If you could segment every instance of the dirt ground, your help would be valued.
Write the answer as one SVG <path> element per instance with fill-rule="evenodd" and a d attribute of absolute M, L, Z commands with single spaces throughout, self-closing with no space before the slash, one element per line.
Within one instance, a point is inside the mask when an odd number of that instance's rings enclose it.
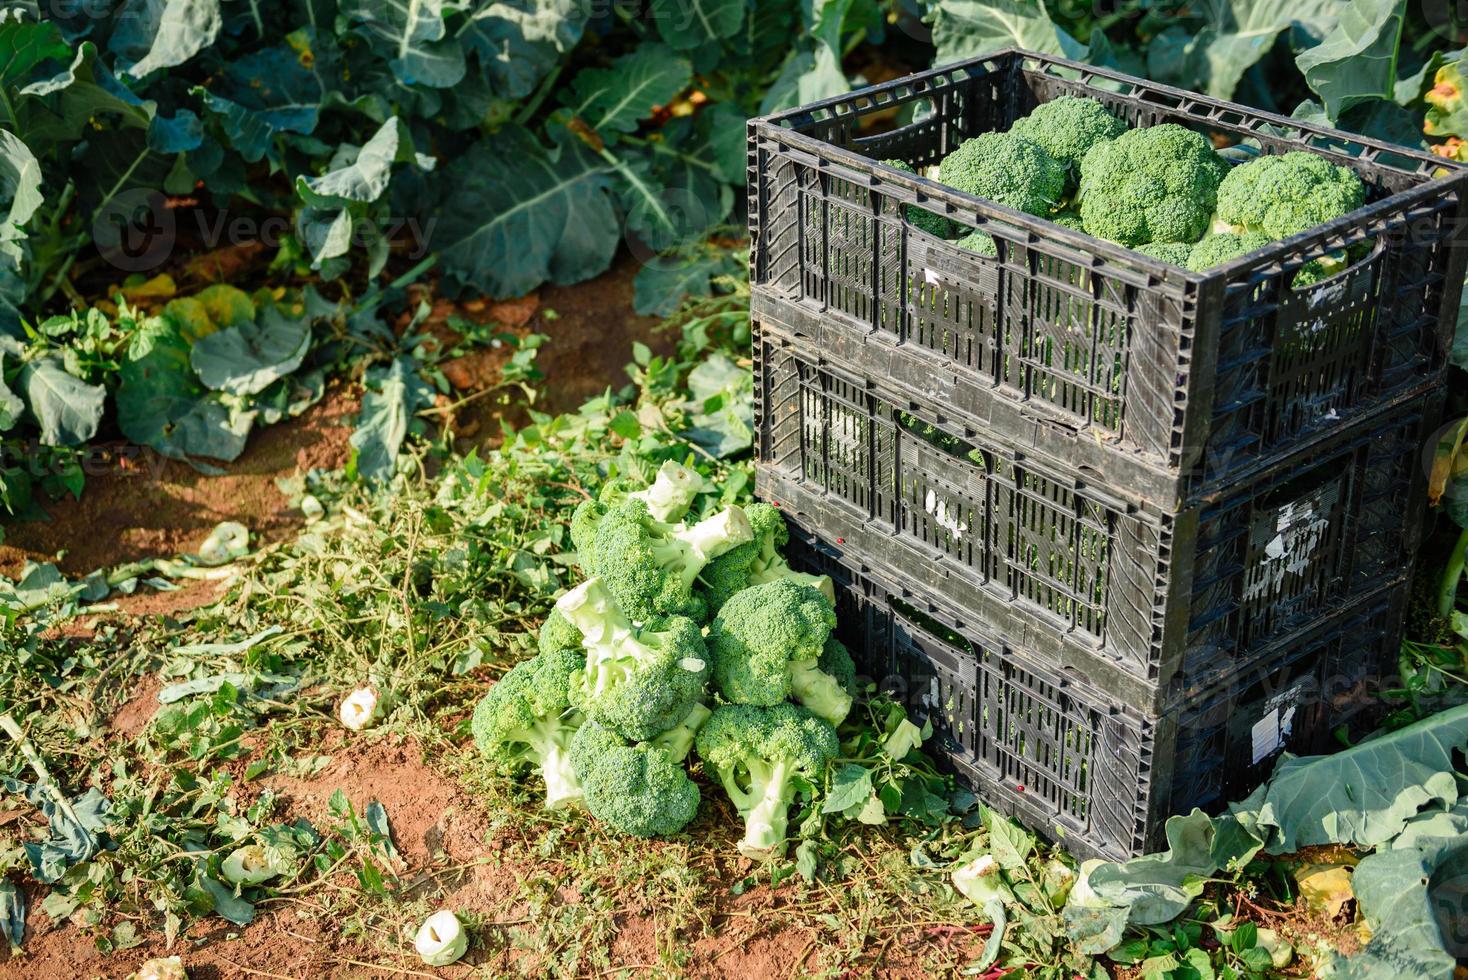
<path fill-rule="evenodd" d="M 318 404 L 298 418 L 255 432 L 245 452 L 219 476 L 207 476 L 186 463 L 170 460 L 148 450 L 120 452 L 127 458 L 88 477 L 83 498 L 49 503 L 50 520 L 8 524 L 0 548 L 0 574 L 16 577 L 26 561 L 54 561 L 68 574 L 83 575 L 101 567 L 158 556 L 172 556 L 196 549 L 219 521 L 236 520 L 245 524 L 259 544 L 281 540 L 299 526 L 301 515 L 292 509 L 275 481 L 315 468 L 334 469 L 345 464 L 360 397 L 359 387 L 341 382 Z M 639 265 L 625 255 L 608 274 L 585 283 L 542 289 L 538 295 L 496 311 L 494 304 L 447 304 L 435 313 L 440 321 L 454 314 L 481 319 L 500 311 L 521 332 L 542 332 L 551 338 L 539 351 L 537 363 L 548 380 L 539 410 L 553 412 L 573 409 L 593 394 L 628 383 L 623 370 L 635 340 L 664 353 L 671 345 L 670 338 L 652 333 L 658 321 L 632 313 L 633 280 Z M 498 439 L 501 408 L 486 400 L 467 403 L 455 426 L 464 447 Z M 170 613 L 209 600 L 208 588 L 193 587 L 173 593 L 137 595 L 119 603 L 139 615 Z M 468 363 L 461 368 L 464 381 L 482 383 L 493 380 L 485 366 Z"/>

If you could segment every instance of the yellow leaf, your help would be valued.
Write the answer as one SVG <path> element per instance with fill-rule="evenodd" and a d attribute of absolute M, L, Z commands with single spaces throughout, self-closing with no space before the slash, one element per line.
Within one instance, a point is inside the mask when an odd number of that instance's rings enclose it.
<path fill-rule="evenodd" d="M 177 285 L 171 276 L 165 273 L 137 284 L 126 285 L 120 290 L 123 296 L 131 303 L 152 299 L 157 300 L 170 299 L 177 294 Z"/>
<path fill-rule="evenodd" d="M 1312 908 L 1317 909 L 1333 919 L 1342 913 L 1345 905 L 1354 899 L 1351 880 L 1351 868 L 1342 864 L 1308 864 L 1295 869 L 1294 875 L 1299 886 L 1301 898 Z"/>

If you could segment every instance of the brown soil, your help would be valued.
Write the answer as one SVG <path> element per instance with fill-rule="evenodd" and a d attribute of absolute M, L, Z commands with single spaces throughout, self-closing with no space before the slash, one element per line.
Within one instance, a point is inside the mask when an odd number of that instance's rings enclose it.
<path fill-rule="evenodd" d="M 224 475 L 207 476 L 187 464 L 144 450 L 126 463 L 89 476 L 81 500 L 68 499 L 51 505 L 51 520 L 7 524 L 0 550 L 0 573 L 14 577 L 26 561 L 55 561 L 68 574 L 83 575 L 102 567 L 153 557 L 171 556 L 196 550 L 217 523 L 234 519 L 248 526 L 255 542 L 277 541 L 287 535 L 300 521 L 274 480 L 313 468 L 337 468 L 345 463 L 356 398 L 340 387 L 331 389 L 323 400 L 297 419 L 258 431 L 240 458 L 224 467 Z M 176 610 L 176 599 L 164 604 Z"/>

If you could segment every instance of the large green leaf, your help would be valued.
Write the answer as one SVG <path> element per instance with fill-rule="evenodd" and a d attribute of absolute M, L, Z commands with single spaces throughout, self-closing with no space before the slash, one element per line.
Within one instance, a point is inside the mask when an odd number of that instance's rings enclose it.
<path fill-rule="evenodd" d="M 339 164 L 320 177 L 301 177 L 310 195 L 309 202 L 319 206 L 324 198 L 335 199 L 336 203 L 354 202 L 369 203 L 377 201 L 387 189 L 394 164 L 400 162 L 412 162 L 424 169 L 431 169 L 435 163 L 434 159 L 414 152 L 411 140 L 404 139 L 404 124 L 395 116 L 385 122 L 360 149 L 341 156 Z"/>
<path fill-rule="evenodd" d="M 47 22 L 35 22 L 12 19 L 0 22 L 0 85 L 6 88 L 19 87 L 29 81 L 35 68 L 47 62 L 70 60 L 72 53 L 55 24 Z"/>
<path fill-rule="evenodd" d="M 1054 23 L 1040 0 L 947 0 L 931 6 L 928 18 L 933 30 L 933 41 L 937 48 L 934 64 L 941 65 L 980 56 L 1009 47 L 1019 47 L 1039 52 L 1077 57 L 1084 54 L 1086 48 Z"/>
<path fill-rule="evenodd" d="M 368 372 L 357 427 L 349 440 L 357 453 L 356 462 L 357 471 L 364 478 L 376 481 L 387 479 L 393 474 L 397 455 L 417 412 L 432 403 L 434 389 L 419 376 L 417 362 L 407 355 L 396 358 L 388 368 L 375 368 Z"/>
<path fill-rule="evenodd" d="M 327 90 L 319 76 L 303 63 L 299 54 L 286 44 L 247 54 L 232 62 L 219 80 L 207 88 L 194 88 L 205 107 L 216 119 L 228 138 L 231 145 L 247 162 L 258 162 L 270 151 L 276 136 L 286 133 L 309 134 L 315 131 Z"/>
<path fill-rule="evenodd" d="M 731 36 L 740 29 L 747 6 L 746 0 L 651 0 L 650 8 L 660 35 L 667 44 L 678 50 L 690 50 Z"/>
<path fill-rule="evenodd" d="M 1207 0 L 1196 7 L 1204 22 L 1200 29 L 1175 25 L 1162 32 L 1147 48 L 1148 73 L 1151 77 L 1220 98 L 1231 98 L 1244 73 L 1268 53 L 1281 33 L 1296 23 L 1323 31 L 1333 24 L 1341 4 L 1336 0 Z"/>
<path fill-rule="evenodd" d="M 0 202 L 4 202 L 6 210 L 0 221 L 0 256 L 7 256 L 11 262 L 18 263 L 22 257 L 20 243 L 25 237 L 23 228 L 44 202 L 41 186 L 42 176 L 40 163 L 27 145 L 18 137 L 9 131 L 0 129 Z"/>
<path fill-rule="evenodd" d="M 451 284 L 467 285 L 496 296 L 519 296 L 548 280 L 563 283 L 582 281 L 607 269 L 620 239 L 617 217 L 608 193 L 608 165 L 580 142 L 570 138 L 552 151 L 544 150 L 524 128 L 511 127 L 472 147 L 447 169 L 446 202 L 434 237 Z"/>
<path fill-rule="evenodd" d="M 810 47 L 793 47 L 778 75 L 767 91 L 761 105 L 761 113 L 768 113 L 842 94 L 850 90 L 850 85 L 841 65 L 844 49 L 843 40 L 846 18 L 853 8 L 853 0 L 808 0 L 802 5 L 806 31 L 815 43 Z"/>
<path fill-rule="evenodd" d="M 198 455 L 227 461 L 237 458 L 244 448 L 254 416 L 201 385 L 190 366 L 189 327 L 170 315 L 147 320 L 129 345 L 129 357 L 120 370 L 121 383 L 117 395 L 118 425 L 126 437 L 170 457 L 183 459 Z"/>
<path fill-rule="evenodd" d="M 1104 864 L 1090 871 L 1088 882 L 1097 896 L 1113 905 L 1130 909 L 1129 921 L 1138 925 L 1160 924 L 1172 920 L 1200 895 L 1207 880 L 1218 869 L 1213 854 L 1214 824 L 1207 814 L 1195 809 L 1189 815 L 1169 817 L 1164 828 L 1170 850 L 1159 854 L 1150 854 L 1117 864 Z"/>
<path fill-rule="evenodd" d="M 152 30 L 152 37 L 146 54 L 123 73 L 135 78 L 141 78 L 156 70 L 181 65 L 215 42 L 222 24 L 220 0 L 161 0 L 158 2 L 129 4 L 134 16 L 145 17 Z"/>
<path fill-rule="evenodd" d="M 631 132 L 660 105 L 665 105 L 688 86 L 692 77 L 692 64 L 662 44 L 644 43 L 631 53 L 616 59 L 608 69 L 590 68 L 579 71 L 572 84 L 576 99 L 568 107 L 572 114 L 603 132 Z"/>
<path fill-rule="evenodd" d="M 1405 15 L 1406 0 L 1356 0 L 1348 4 L 1337 4 L 1338 21 L 1320 44 L 1301 53 L 1296 60 L 1309 85 L 1320 97 L 1329 116 L 1338 118 L 1353 105 L 1375 99 L 1393 99 L 1397 83 L 1397 57 Z"/>
<path fill-rule="evenodd" d="M 559 54 L 568 51 L 580 40 L 586 19 L 584 6 L 575 0 L 503 0 L 499 2 L 479 2 L 468 12 L 457 28 L 457 35 L 467 49 L 473 51 L 488 74 L 494 96 L 505 99 L 519 99 L 529 95 L 559 60 Z"/>
<path fill-rule="evenodd" d="M 90 384 L 68 373 L 59 356 L 50 356 L 27 362 L 20 376 L 20 385 L 31 412 L 39 424 L 42 444 L 53 446 L 77 446 L 95 437 L 103 415 L 106 395 L 104 386 Z"/>
<path fill-rule="evenodd" d="M 1273 853 L 1287 853 L 1311 845 L 1344 844 L 1367 848 L 1380 846 L 1396 838 L 1413 818 L 1430 805 L 1451 809 L 1459 800 L 1458 778 L 1454 771 L 1453 753 L 1468 750 L 1468 708 L 1468 704 L 1442 713 L 1329 756 L 1287 758 L 1280 763 L 1268 784 L 1244 802 L 1231 808 L 1242 821 L 1251 822 Z"/>
<path fill-rule="evenodd" d="M 1352 889 L 1372 935 L 1364 950 L 1357 957 L 1336 957 L 1330 976 L 1345 980 L 1453 980 L 1457 959 L 1468 951 L 1468 835 L 1424 841 L 1417 846 L 1380 852 L 1364 858 L 1352 873 Z"/>
<path fill-rule="evenodd" d="M 444 0 L 342 0 L 341 13 L 361 27 L 380 56 L 387 60 L 396 78 L 404 85 L 419 84 L 435 88 L 445 88 L 457 84 L 464 76 L 466 68 L 462 46 L 457 39 L 448 36 L 445 14 L 452 6 Z"/>
<path fill-rule="evenodd" d="M 309 319 L 289 317 L 273 305 L 264 305 L 259 309 L 256 320 L 217 331 L 198 340 L 190 350 L 190 364 L 202 382 L 209 388 L 237 395 L 253 395 L 262 391 L 278 380 L 294 372 L 300 365 L 309 349 L 312 333 Z"/>

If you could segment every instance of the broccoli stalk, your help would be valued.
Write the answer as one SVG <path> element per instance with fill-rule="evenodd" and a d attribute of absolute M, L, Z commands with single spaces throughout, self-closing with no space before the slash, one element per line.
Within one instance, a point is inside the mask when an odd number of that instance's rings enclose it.
<path fill-rule="evenodd" d="M 712 710 L 700 701 L 692 707 L 677 726 L 655 737 L 651 743 L 663 750 L 670 760 L 675 763 L 682 763 L 692 751 L 696 734 L 711 716 Z"/>
<path fill-rule="evenodd" d="M 794 705 L 784 703 L 769 707 L 730 704 L 716 709 L 696 737 L 697 750 L 705 765 L 716 777 L 745 821 L 745 834 L 738 846 L 741 855 L 766 861 L 779 856 L 788 835 L 788 810 L 798 797 L 822 784 L 826 766 L 839 752 L 838 736 L 831 724 Z"/>
<path fill-rule="evenodd" d="M 628 494 L 629 499 L 641 500 L 646 504 L 650 515 L 657 521 L 666 522 L 677 520 L 685 514 L 701 486 L 702 480 L 698 473 L 676 462 L 668 461 L 662 464 L 653 483 L 644 490 Z"/>
<path fill-rule="evenodd" d="M 820 668 L 818 659 L 791 661 L 789 666 L 791 695 L 794 700 L 806 707 L 818 716 L 837 724 L 848 715 L 854 700 L 838 679 Z"/>

